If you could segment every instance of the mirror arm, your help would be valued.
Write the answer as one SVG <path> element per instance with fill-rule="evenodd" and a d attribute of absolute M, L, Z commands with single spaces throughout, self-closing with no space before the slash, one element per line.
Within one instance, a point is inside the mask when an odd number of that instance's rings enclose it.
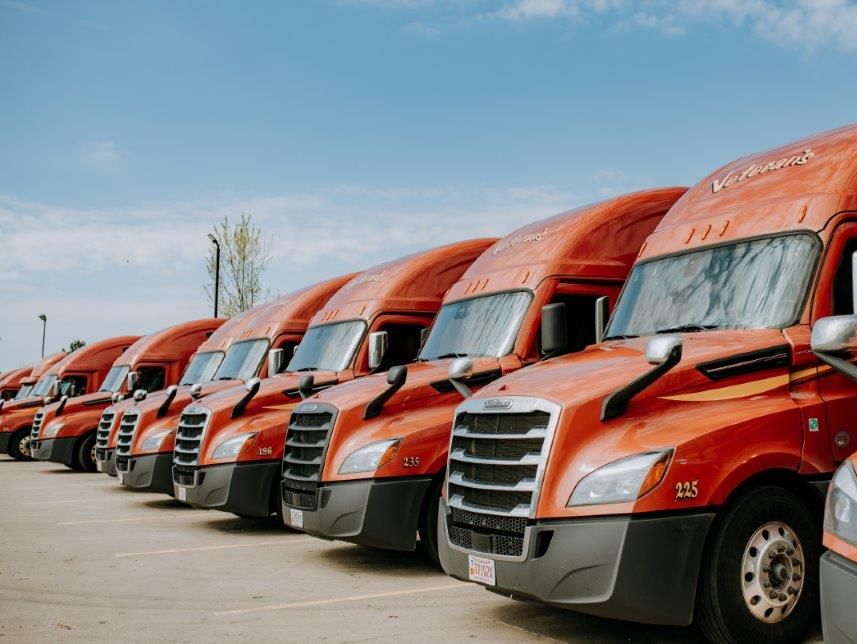
<path fill-rule="evenodd" d="M 471 389 L 461 380 L 455 379 L 450 378 L 449 381 L 452 385 L 465 400 L 472 397 L 473 393 Z M 546 359 L 550 356 L 546 356 L 542 359 Z"/>
<path fill-rule="evenodd" d="M 817 351 L 812 352 L 823 362 L 830 366 L 835 370 L 857 383 L 857 366 L 845 359 L 829 353 Z"/>
<path fill-rule="evenodd" d="M 68 396 L 62 396 L 60 400 L 60 402 L 55 414 L 57 416 L 61 415 L 68 399 Z"/>
<path fill-rule="evenodd" d="M 653 384 L 680 362 L 683 348 L 679 345 L 672 349 L 666 361 L 652 369 L 635 380 L 605 397 L 602 403 L 601 422 L 623 415 L 626 410 L 630 400 Z"/>
<path fill-rule="evenodd" d="M 248 404 L 255 396 L 259 390 L 261 382 L 257 380 L 256 381 L 235 406 L 232 411 L 231 418 L 234 419 L 240 417 L 244 412 Z"/>
<path fill-rule="evenodd" d="M 390 398 L 403 387 L 407 379 L 407 367 L 401 367 L 404 371 L 404 376 L 400 377 L 394 383 L 389 383 L 389 387 L 378 395 L 378 396 L 367 404 L 364 411 L 363 419 L 366 420 L 373 418 L 379 415 L 383 407 Z"/>
<path fill-rule="evenodd" d="M 174 388 L 168 391 L 165 399 L 158 409 L 156 413 L 156 418 L 161 418 L 167 414 L 168 410 L 176 395 L 177 389 Z"/>

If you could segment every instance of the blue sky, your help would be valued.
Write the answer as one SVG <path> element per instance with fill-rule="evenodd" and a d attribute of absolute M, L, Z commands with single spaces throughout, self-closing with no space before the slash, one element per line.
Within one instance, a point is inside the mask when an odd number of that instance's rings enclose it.
<path fill-rule="evenodd" d="M 288 290 L 430 245 L 473 236 L 496 235 L 579 204 L 637 188 L 692 183 L 724 161 L 856 120 L 857 8 L 852 0 L 649 0 L 329 0 L 278 2 L 61 2 L 0 0 L 0 371 L 38 358 L 41 311 L 49 315 L 48 348 L 121 333 L 145 333 L 210 311 L 202 286 L 208 229 L 225 214 L 252 213 L 271 238 L 274 258 L 264 281 L 275 292 Z"/>

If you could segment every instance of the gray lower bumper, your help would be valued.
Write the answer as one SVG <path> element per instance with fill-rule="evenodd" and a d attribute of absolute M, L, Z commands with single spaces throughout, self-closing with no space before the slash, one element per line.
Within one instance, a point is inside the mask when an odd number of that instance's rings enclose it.
<path fill-rule="evenodd" d="M 821 605 L 823 634 L 825 643 L 842 644 L 857 642 L 857 612 L 855 606 L 857 595 L 857 564 L 835 553 L 828 551 L 821 558 Z"/>
<path fill-rule="evenodd" d="M 263 517 L 269 516 L 277 508 L 272 506 L 277 500 L 272 493 L 274 482 L 280 476 L 281 460 L 249 463 L 233 463 L 203 467 L 196 471 L 194 476 L 195 486 L 180 486 L 174 483 L 174 493 L 176 498 L 198 507 L 216 509 L 241 515 Z M 181 487 L 183 492 L 178 492 Z"/>
<path fill-rule="evenodd" d="M 0 435 L 0 454 L 9 454 L 9 446 L 12 436 L 12 432 L 2 432 Z"/>
<path fill-rule="evenodd" d="M 31 447 L 34 459 L 39 460 L 56 462 L 71 466 L 74 460 L 74 450 L 77 439 L 76 437 L 62 437 L 64 438 L 46 439 L 39 440 L 31 443 Z"/>
<path fill-rule="evenodd" d="M 494 561 L 496 585 L 487 587 L 495 592 L 541 601 L 551 605 L 599 616 L 653 624 L 686 625 L 691 624 L 700 562 L 706 537 L 714 514 L 698 514 L 652 518 L 612 517 L 543 522 L 529 525 L 525 533 L 523 554 L 516 559 L 460 548 L 450 542 L 447 521 L 450 512 L 442 499 L 439 511 L 439 555 L 444 570 L 452 576 L 464 580 L 469 580 L 469 554 Z M 480 542 L 480 530 L 475 529 L 473 541 Z"/>
<path fill-rule="evenodd" d="M 115 449 L 96 449 L 96 470 L 114 477 L 116 476 Z"/>
<path fill-rule="evenodd" d="M 131 457 L 122 457 L 127 459 L 126 471 L 119 472 L 120 476 L 120 483 L 126 487 L 138 490 L 173 494 L 172 473 L 172 464 L 173 458 L 172 453 L 162 453 Z"/>
<path fill-rule="evenodd" d="M 432 482 L 430 477 L 392 481 L 365 480 L 322 485 L 316 492 L 316 509 L 294 508 L 283 502 L 283 517 L 286 525 L 323 538 L 343 540 L 367 546 L 386 549 L 411 551 L 415 549 L 420 509 L 427 490 Z"/>

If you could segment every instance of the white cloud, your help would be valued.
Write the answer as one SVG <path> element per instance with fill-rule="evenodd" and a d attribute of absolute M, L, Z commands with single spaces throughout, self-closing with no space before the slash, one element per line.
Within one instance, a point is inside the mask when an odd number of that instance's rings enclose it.
<path fill-rule="evenodd" d="M 90 165 L 100 168 L 111 168 L 117 166 L 126 155 L 113 140 L 99 140 L 88 143 L 85 150 L 85 158 Z"/>

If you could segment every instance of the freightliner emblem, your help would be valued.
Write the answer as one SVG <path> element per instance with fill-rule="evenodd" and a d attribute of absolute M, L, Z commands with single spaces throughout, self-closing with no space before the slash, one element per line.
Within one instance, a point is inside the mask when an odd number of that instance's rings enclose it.
<path fill-rule="evenodd" d="M 318 408 L 316 404 L 309 404 L 301 406 L 294 411 L 298 412 L 309 412 L 314 411 Z"/>
<path fill-rule="evenodd" d="M 497 399 L 490 399 L 483 402 L 483 409 L 507 409 L 511 407 L 513 403 L 511 400 Z"/>

